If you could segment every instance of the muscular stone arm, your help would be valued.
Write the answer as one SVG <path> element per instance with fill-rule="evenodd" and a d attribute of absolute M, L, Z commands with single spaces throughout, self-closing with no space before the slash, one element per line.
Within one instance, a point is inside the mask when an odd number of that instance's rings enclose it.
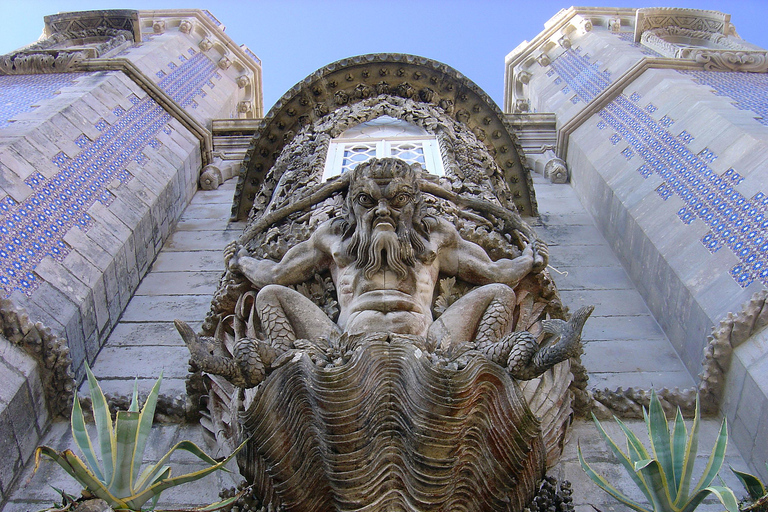
<path fill-rule="evenodd" d="M 270 284 L 288 285 L 300 283 L 311 278 L 316 271 L 328 268 L 331 258 L 328 243 L 331 233 L 327 224 L 322 224 L 309 239 L 294 246 L 277 262 L 267 259 L 252 258 L 244 249 L 230 260 L 229 265 L 231 269 L 241 272 L 256 288 L 262 288 Z"/>
<path fill-rule="evenodd" d="M 500 259 L 496 261 L 491 260 L 483 248 L 477 244 L 463 239 L 452 226 L 441 223 L 440 230 L 445 234 L 445 241 L 439 253 L 440 261 L 440 272 L 450 275 L 454 275 L 467 282 L 480 285 L 495 283 L 502 283 L 514 287 L 519 281 L 533 270 L 535 258 L 533 249 L 530 244 L 526 244 L 522 253 L 519 257 L 512 259 Z"/>

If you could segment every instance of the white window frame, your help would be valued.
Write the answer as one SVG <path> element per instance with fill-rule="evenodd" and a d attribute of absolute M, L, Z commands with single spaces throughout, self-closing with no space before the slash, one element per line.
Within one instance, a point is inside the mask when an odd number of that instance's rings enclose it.
<path fill-rule="evenodd" d="M 332 140 L 327 155 L 322 181 L 346 172 L 343 168 L 346 150 L 355 146 L 367 146 L 372 149 L 375 147 L 375 158 L 391 157 L 392 146 L 405 142 L 410 142 L 421 146 L 424 159 L 423 165 L 428 173 L 440 176 L 445 174 L 438 143 L 436 139 L 428 136 L 385 136 L 381 137 L 342 137 Z M 407 162 L 412 163 L 412 161 L 402 159 Z"/>

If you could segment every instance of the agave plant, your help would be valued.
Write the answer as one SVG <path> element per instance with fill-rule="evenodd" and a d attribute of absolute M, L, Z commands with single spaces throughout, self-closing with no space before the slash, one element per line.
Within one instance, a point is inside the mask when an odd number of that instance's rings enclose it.
<path fill-rule="evenodd" d="M 619 419 L 615 418 L 627 441 L 627 455 L 622 451 L 606 432 L 598 420 L 592 415 L 597 429 L 621 464 L 647 499 L 649 506 L 638 503 L 615 488 L 605 478 L 594 471 L 584 459 L 579 446 L 578 455 L 582 467 L 592 481 L 609 494 L 627 506 L 639 512 L 691 512 L 710 494 L 715 495 L 729 512 L 738 512 L 738 502 L 732 490 L 724 486 L 710 486 L 723 464 L 727 442 L 727 421 L 723 420 L 714 446 L 703 474 L 694 488 L 690 490 L 692 472 L 698 448 L 699 414 L 699 401 L 697 396 L 694 418 L 690 437 L 679 407 L 671 431 L 656 392 L 652 392 L 649 411 L 643 411 L 650 442 L 650 452 L 633 432 Z"/>
<path fill-rule="evenodd" d="M 765 486 L 758 478 L 751 474 L 735 470 L 732 467 L 731 470 L 737 477 L 743 485 L 748 494 L 749 498 L 743 503 L 741 508 L 742 512 L 749 511 L 761 511 L 768 510 L 768 491 Z M 768 463 L 766 463 L 766 469 L 768 469 Z"/>
<path fill-rule="evenodd" d="M 162 378 L 162 374 L 151 390 L 141 411 L 138 406 L 138 392 L 136 384 L 128 411 L 117 411 L 114 425 L 108 408 L 107 401 L 91 370 L 86 365 L 93 415 L 95 421 L 100 459 L 96 456 L 96 451 L 86 428 L 82 409 L 75 395 L 71 417 L 71 427 L 74 440 L 84 457 L 85 462 L 70 450 L 60 452 L 46 446 L 38 447 L 35 454 L 35 471 L 39 465 L 40 455 L 48 456 L 56 462 L 68 473 L 84 486 L 87 492 L 106 501 L 112 508 L 122 510 L 140 510 L 149 502 L 149 510 L 153 510 L 163 490 L 199 479 L 225 466 L 243 445 L 223 461 L 218 462 L 203 452 L 200 448 L 190 441 L 180 441 L 154 465 L 149 465 L 141 472 L 144 451 L 152 424 Z M 198 471 L 173 477 L 168 462 L 171 454 L 178 450 L 185 450 L 211 465 Z M 199 510 L 211 510 L 228 504 L 222 502 Z"/>

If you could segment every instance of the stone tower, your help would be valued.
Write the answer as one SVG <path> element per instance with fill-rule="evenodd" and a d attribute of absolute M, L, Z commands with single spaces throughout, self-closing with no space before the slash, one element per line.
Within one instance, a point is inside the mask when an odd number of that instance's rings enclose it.
<path fill-rule="evenodd" d="M 67 410 L 72 394 L 72 373 L 82 377 L 85 362 L 91 363 L 197 187 L 203 167 L 215 164 L 204 180 L 217 182 L 221 164 L 212 153 L 212 119 L 246 119 L 262 117 L 261 61 L 246 47 L 236 45 L 224 32 L 224 26 L 206 10 L 157 11 L 116 10 L 66 13 L 46 17 L 44 35 L 38 42 L 2 57 L 0 63 L 0 280 L 3 363 L 0 367 L 4 390 L 0 406 L 0 433 L 8 460 L 0 485 L 4 494 L 16 472 L 32 453 L 49 421 L 49 414 Z"/>
<path fill-rule="evenodd" d="M 573 8 L 560 11 L 531 42 L 524 42 L 506 57 L 505 111 L 523 127 L 527 155 L 533 168 L 555 180 L 568 178 L 617 255 L 692 376 L 702 373 L 699 388 L 710 411 L 722 410 L 732 423 L 733 439 L 742 453 L 752 455 L 753 470 L 763 471 L 768 452 L 762 439 L 768 431 L 768 376 L 764 334 L 758 333 L 766 321 L 762 312 L 768 284 L 768 223 L 766 219 L 768 171 L 765 164 L 768 140 L 766 91 L 768 87 L 768 52 L 740 38 L 726 13 L 705 10 L 661 8 L 633 9 Z"/>

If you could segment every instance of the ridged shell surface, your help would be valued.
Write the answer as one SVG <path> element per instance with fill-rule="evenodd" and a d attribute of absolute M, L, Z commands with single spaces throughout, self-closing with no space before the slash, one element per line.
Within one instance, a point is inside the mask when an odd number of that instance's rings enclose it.
<path fill-rule="evenodd" d="M 521 511 L 532 497 L 538 480 L 543 477 L 546 457 L 539 424 L 506 371 L 475 352 L 464 353 L 454 364 L 426 353 L 405 336 L 370 335 L 356 342 L 347 361 L 320 368 L 305 352 L 296 351 L 288 362 L 273 371 L 255 391 L 247 394 L 241 414 L 241 438 L 252 437 L 238 457 L 241 473 L 254 484 L 264 502 L 296 511 Z"/>

